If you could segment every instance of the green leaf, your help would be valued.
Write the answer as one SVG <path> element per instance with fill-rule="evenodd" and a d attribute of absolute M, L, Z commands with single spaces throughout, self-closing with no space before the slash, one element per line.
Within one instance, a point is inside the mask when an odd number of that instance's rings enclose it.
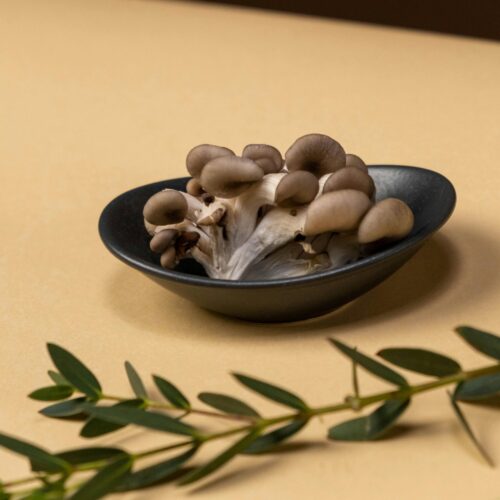
<path fill-rule="evenodd" d="M 184 476 L 179 483 L 181 485 L 187 485 L 199 480 L 207 476 L 217 470 L 229 461 L 235 456 L 247 448 L 258 436 L 261 429 L 255 428 L 223 452 L 200 467 L 195 469 Z"/>
<path fill-rule="evenodd" d="M 454 400 L 477 400 L 490 397 L 500 393 L 500 373 L 488 375 L 465 381 L 457 385 L 454 394 Z"/>
<path fill-rule="evenodd" d="M 343 422 L 330 428 L 328 434 L 329 439 L 347 441 L 365 441 L 378 439 L 384 435 L 396 421 L 409 405 L 410 399 L 404 400 L 389 400 L 378 407 L 375 411 L 368 415 Z"/>
<path fill-rule="evenodd" d="M 401 375 L 385 365 L 374 359 L 369 357 L 358 350 L 350 347 L 335 339 L 329 338 L 332 345 L 345 355 L 369 372 L 395 385 L 402 387 L 408 386 L 406 379 Z"/>
<path fill-rule="evenodd" d="M 455 360 L 443 355 L 429 350 L 414 348 L 389 348 L 378 351 L 378 355 L 387 361 L 402 368 L 427 375 L 439 377 L 443 377 L 457 373 L 461 371 L 461 366 Z"/>
<path fill-rule="evenodd" d="M 260 417 L 259 413 L 246 403 L 233 397 L 218 393 L 202 392 L 197 397 L 204 403 L 212 407 L 225 413 L 245 416 L 254 417 Z"/>
<path fill-rule="evenodd" d="M 24 456 L 31 460 L 36 466 L 38 470 L 54 473 L 57 472 L 65 472 L 69 470 L 69 464 L 65 461 L 51 454 L 47 451 L 35 445 L 4 434 L 0 434 L 0 446 L 1 446 L 13 452 Z"/>
<path fill-rule="evenodd" d="M 48 370 L 48 374 L 52 381 L 57 385 L 61 385 L 66 386 L 71 385 L 67 380 L 67 379 L 57 372 L 52 370 Z"/>
<path fill-rule="evenodd" d="M 449 391 L 448 393 L 452 406 L 452 407 L 458 420 L 473 444 L 487 463 L 493 467 L 494 465 L 492 460 L 486 452 L 476 437 L 472 430 L 465 416 L 457 403 L 454 399 L 452 394 Z"/>
<path fill-rule="evenodd" d="M 133 461 L 132 457 L 128 456 L 125 456 L 120 458 L 101 469 L 90 480 L 83 484 L 75 494 L 70 498 L 73 500 L 93 500 L 101 498 L 114 490 L 115 488 L 132 467 Z"/>
<path fill-rule="evenodd" d="M 456 332 L 468 343 L 477 350 L 488 356 L 492 357 L 500 361 L 500 337 L 468 326 L 461 326 L 456 328 Z"/>
<path fill-rule="evenodd" d="M 254 441 L 244 450 L 243 454 L 256 454 L 265 453 L 271 451 L 279 444 L 297 433 L 306 425 L 308 421 L 303 419 L 299 420 L 296 420 L 286 425 L 259 437 Z"/>
<path fill-rule="evenodd" d="M 132 424 L 164 432 L 196 437 L 197 433 L 195 428 L 185 423 L 164 414 L 135 408 L 121 406 L 101 407 L 93 407 L 89 405 L 86 411 L 94 416 L 114 423 L 127 425 Z"/>
<path fill-rule="evenodd" d="M 126 476 L 115 490 L 120 492 L 134 490 L 149 487 L 165 481 L 173 477 L 182 466 L 186 462 L 196 453 L 198 447 L 193 447 L 186 452 L 178 456 L 139 470 L 132 473 Z"/>
<path fill-rule="evenodd" d="M 80 431 L 80 436 L 87 438 L 94 438 L 116 431 L 126 426 L 126 424 L 121 424 L 105 420 L 95 417 L 90 417 Z M 111 406 L 111 408 L 121 407 L 144 408 L 146 403 L 141 399 L 135 399 L 133 400 L 129 400 L 123 401 Z"/>
<path fill-rule="evenodd" d="M 126 361 L 125 363 L 125 367 L 128 379 L 133 390 L 133 391 L 137 398 L 142 399 L 147 399 L 148 397 L 146 389 L 139 375 L 135 369 L 130 362 Z"/>
<path fill-rule="evenodd" d="M 177 387 L 167 380 L 157 375 L 153 375 L 153 379 L 158 389 L 167 400 L 175 407 L 181 409 L 190 409 L 190 404 L 188 400 Z"/>
<path fill-rule="evenodd" d="M 76 388 L 91 398 L 98 399 L 101 395 L 102 389 L 97 379 L 89 369 L 71 353 L 58 345 L 49 343 L 47 344 L 49 353 L 54 364 L 62 375 Z"/>
<path fill-rule="evenodd" d="M 71 386 L 61 385 L 55 385 L 41 388 L 34 391 L 29 394 L 28 397 L 35 400 L 44 401 L 57 401 L 66 399 L 72 395 L 74 391 Z"/>
<path fill-rule="evenodd" d="M 126 454 L 125 451 L 117 448 L 103 447 L 89 447 L 85 448 L 73 449 L 55 454 L 55 456 L 67 462 L 72 465 L 77 465 L 85 463 L 109 459 L 117 456 Z M 32 471 L 39 471 L 37 464 L 32 462 Z"/>
<path fill-rule="evenodd" d="M 260 380 L 238 373 L 233 373 L 233 375 L 241 384 L 267 398 L 284 405 L 290 407 L 300 410 L 306 410 L 309 408 L 304 401 L 296 395 L 284 389 Z"/>
<path fill-rule="evenodd" d="M 38 411 L 43 415 L 52 418 L 62 418 L 73 417 L 83 414 L 83 407 L 86 402 L 86 397 L 80 397 L 66 401 L 48 406 Z"/>

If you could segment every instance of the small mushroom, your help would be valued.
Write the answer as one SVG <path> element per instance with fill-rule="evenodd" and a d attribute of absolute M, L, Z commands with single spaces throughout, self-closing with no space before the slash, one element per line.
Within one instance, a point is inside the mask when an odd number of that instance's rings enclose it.
<path fill-rule="evenodd" d="M 342 232 L 355 230 L 358 225 L 360 220 L 373 204 L 364 192 L 353 190 L 341 190 L 327 193 L 314 200 L 309 206 L 307 211 L 303 234 L 307 236 L 317 235 L 326 232 Z"/>
<path fill-rule="evenodd" d="M 364 192 L 370 199 L 373 195 L 375 190 L 375 185 L 372 178 L 364 171 L 358 168 L 344 168 L 332 174 L 331 174 L 325 183 L 323 189 L 323 193 L 345 189 L 352 189 Z"/>
<path fill-rule="evenodd" d="M 160 258 L 160 265 L 166 269 L 171 269 L 175 267 L 177 260 L 176 252 L 175 248 L 172 246 L 166 249 L 162 254 Z"/>
<path fill-rule="evenodd" d="M 412 230 L 414 223 L 414 216 L 412 211 L 408 205 L 399 199 L 393 198 L 388 198 L 379 202 L 368 211 L 360 223 L 358 230 L 358 241 L 362 244 L 368 244 L 383 239 L 400 239 L 408 235 Z"/>
<path fill-rule="evenodd" d="M 241 194 L 253 184 L 263 178 L 264 174 L 263 170 L 252 160 L 235 156 L 223 156 L 210 161 L 203 169 L 200 180 L 202 186 L 206 191 L 215 196 L 222 198 L 232 198 Z"/>
<path fill-rule="evenodd" d="M 158 193 L 149 198 L 144 207 L 143 212 L 144 217 L 149 223 L 157 225 L 164 225 L 182 222 L 186 216 L 188 211 L 188 203 L 184 195 L 178 191 L 172 190 L 166 190 Z"/>
<path fill-rule="evenodd" d="M 186 187 L 186 192 L 195 197 L 201 197 L 205 192 L 202 187 L 198 179 L 193 177 L 187 182 Z"/>
<path fill-rule="evenodd" d="M 346 154 L 346 167 L 354 167 L 359 169 L 365 172 L 368 172 L 368 168 L 364 162 L 359 156 L 352 154 Z"/>
<path fill-rule="evenodd" d="M 310 203 L 316 196 L 319 190 L 319 186 L 318 179 L 311 173 L 307 171 L 299 170 L 290 173 L 284 176 L 279 183 L 276 189 L 275 196 L 275 203 L 282 207 L 291 207 Z"/>
<path fill-rule="evenodd" d="M 282 169 L 283 163 L 281 154 L 275 147 L 264 144 L 249 144 L 244 149 L 242 153 L 242 157 L 251 159 L 261 167 L 265 174 L 276 173 Z"/>
<path fill-rule="evenodd" d="M 288 150 L 285 155 L 285 160 L 288 171 L 305 170 L 309 171 L 318 177 L 330 173 L 334 172 L 346 166 L 346 156 L 343 148 L 338 142 L 327 136 L 322 134 L 308 134 L 296 140 Z"/>
<path fill-rule="evenodd" d="M 150 247 L 153 252 L 158 253 L 163 253 L 167 248 L 173 244 L 178 234 L 178 230 L 170 228 L 159 231 L 159 232 L 154 235 L 150 242 Z"/>
<path fill-rule="evenodd" d="M 192 177 L 199 177 L 205 165 L 210 161 L 216 158 L 226 156 L 234 156 L 234 152 L 227 148 L 219 146 L 206 144 L 202 144 L 191 149 L 188 154 L 186 160 L 186 166 L 188 171 Z"/>

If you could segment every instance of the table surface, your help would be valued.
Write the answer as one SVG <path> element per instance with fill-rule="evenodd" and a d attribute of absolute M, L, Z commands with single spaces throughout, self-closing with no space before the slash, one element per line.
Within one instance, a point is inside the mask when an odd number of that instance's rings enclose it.
<path fill-rule="evenodd" d="M 75 425 L 42 418 L 36 411 L 41 407 L 25 395 L 48 381 L 45 371 L 51 366 L 44 346 L 49 340 L 66 346 L 93 368 L 109 393 L 129 394 L 122 363 L 128 358 L 142 374 L 159 373 L 178 383 L 192 399 L 201 389 L 244 395 L 228 374 L 232 370 L 253 374 L 295 390 L 316 405 L 342 400 L 349 386 L 350 365 L 324 341 L 332 335 L 369 353 L 394 345 L 428 347 L 457 357 L 469 368 L 489 362 L 469 349 L 451 331 L 461 322 L 500 332 L 500 225 L 498 221 L 500 181 L 497 162 L 500 155 L 500 45 L 496 43 L 304 17 L 190 3 L 126 0 L 1 0 L 0 5 L 0 206 L 3 214 L 0 261 L 1 389 L 0 430 L 31 439 L 53 450 L 84 444 Z M 368 162 L 416 165 L 438 170 L 451 179 L 458 191 L 458 205 L 452 220 L 407 265 L 385 283 L 337 313 L 304 323 L 283 325 L 250 324 L 211 314 L 164 290 L 109 255 L 99 240 L 96 224 L 102 207 L 114 196 L 134 186 L 185 174 L 184 156 L 192 146 L 206 141 L 239 150 L 249 142 L 270 142 L 284 151 L 296 137 L 309 132 L 326 132 Z M 402 433 L 378 442 L 356 444 L 328 443 L 325 438 L 326 428 L 341 417 L 329 416 L 312 424 L 297 440 L 293 451 L 260 457 L 240 457 L 200 486 L 184 489 L 166 486 L 148 491 L 147 498 L 193 497 L 222 499 L 321 498 L 350 499 L 499 499 L 498 470 L 486 467 L 458 428 L 444 390 L 420 396 L 401 420 Z M 497 411 L 467 405 L 466 412 L 491 456 L 500 464 L 500 425 Z M 137 449 L 164 442 L 162 434 L 146 435 L 135 428 L 98 440 Z M 0 450 L 1 479 L 26 474 L 25 462 Z M 283 411 L 250 394 L 247 398 L 271 414 Z M 362 375 L 363 391 L 381 390 L 385 385 Z M 145 498 L 136 492 L 126 498 Z"/>

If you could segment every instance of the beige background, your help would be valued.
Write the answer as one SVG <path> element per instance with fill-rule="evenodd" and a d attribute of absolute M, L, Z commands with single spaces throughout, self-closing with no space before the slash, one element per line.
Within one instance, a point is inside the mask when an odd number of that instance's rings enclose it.
<path fill-rule="evenodd" d="M 500 332 L 500 257 L 499 190 L 500 46 L 496 43 L 301 17 L 171 2 L 112 0 L 1 0 L 0 7 L 0 209 L 2 214 L 0 264 L 1 390 L 0 429 L 35 440 L 53 450 L 81 444 L 76 426 L 38 417 L 39 405 L 24 396 L 47 381 L 45 373 L 50 364 L 44 345 L 53 340 L 74 351 L 94 369 L 110 393 L 129 393 L 121 363 L 128 358 L 142 373 L 159 372 L 177 382 L 193 398 L 199 390 L 222 390 L 236 395 L 244 392 L 227 375 L 233 368 L 271 380 L 302 393 L 314 405 L 341 400 L 349 385 L 349 365 L 324 342 L 330 334 L 372 353 L 389 345 L 427 346 L 457 356 L 469 368 L 488 362 L 468 349 L 450 332 L 455 325 L 465 322 Z M 297 136 L 314 131 L 328 133 L 369 162 L 409 164 L 435 168 L 450 178 L 458 190 L 459 202 L 452 220 L 414 259 L 386 283 L 336 314 L 302 324 L 260 325 L 230 320 L 204 311 L 163 290 L 110 256 L 99 241 L 96 226 L 101 208 L 112 198 L 130 187 L 184 174 L 184 157 L 189 147 L 204 141 L 239 149 L 249 142 L 270 142 L 284 151 Z M 313 424 L 298 440 L 298 451 L 259 458 L 239 458 L 200 487 L 181 490 L 168 486 L 147 492 L 147 498 L 183 497 L 229 499 L 367 499 L 492 499 L 500 497 L 499 469 L 491 470 L 480 461 L 455 423 L 443 390 L 417 398 L 402 420 L 406 431 L 397 438 L 369 444 L 331 444 L 323 438 L 335 416 Z M 468 414 L 490 454 L 500 464 L 500 425 L 497 411 L 467 407 Z M 152 441 L 135 428 L 100 440 L 141 449 Z M 0 451 L 0 476 L 6 480 L 26 473 L 24 461 Z M 363 377 L 365 391 L 383 388 L 383 384 Z M 275 413 L 282 411 L 249 394 L 248 399 Z M 158 434 L 152 440 L 161 443 L 166 437 Z"/>

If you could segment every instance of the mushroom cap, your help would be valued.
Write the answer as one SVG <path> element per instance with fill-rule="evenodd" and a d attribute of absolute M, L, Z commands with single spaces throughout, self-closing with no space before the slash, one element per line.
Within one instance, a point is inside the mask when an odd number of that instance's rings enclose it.
<path fill-rule="evenodd" d="M 166 269 L 171 269 L 175 267 L 177 259 L 176 253 L 176 249 L 172 246 L 170 246 L 163 252 L 160 258 L 160 265 Z"/>
<path fill-rule="evenodd" d="M 200 180 L 202 186 L 206 191 L 215 196 L 222 198 L 232 198 L 241 194 L 254 183 L 262 179 L 264 175 L 263 171 L 252 159 L 233 156 L 225 156 L 211 160 L 203 169 Z"/>
<path fill-rule="evenodd" d="M 204 192 L 204 191 L 198 179 L 193 177 L 187 182 L 186 187 L 186 191 L 191 195 L 196 197 L 200 197 Z"/>
<path fill-rule="evenodd" d="M 344 150 L 338 142 L 328 136 L 321 134 L 309 134 L 299 138 L 290 146 L 285 155 L 285 161 L 289 171 L 302 170 L 307 170 L 319 177 L 328 173 L 334 172 L 344 167 L 346 163 L 346 159 Z"/>
<path fill-rule="evenodd" d="M 350 154 L 346 154 L 346 167 L 354 167 L 359 169 L 365 172 L 368 172 L 368 168 L 364 162 L 359 156 L 352 154 L 348 153 Z"/>
<path fill-rule="evenodd" d="M 282 207 L 291 207 L 310 203 L 316 196 L 319 190 L 319 181 L 311 172 L 299 170 L 299 171 L 290 172 L 281 179 L 275 191 L 275 203 Z"/>
<path fill-rule="evenodd" d="M 358 168 L 344 168 L 331 174 L 325 183 L 323 189 L 323 193 L 346 189 L 352 189 L 364 192 L 370 199 L 375 191 L 375 185 L 373 179 L 364 171 Z"/>
<path fill-rule="evenodd" d="M 399 199 L 393 198 L 387 198 L 374 205 L 366 214 L 360 224 L 358 230 L 358 239 L 360 243 L 365 244 L 371 243 L 385 238 L 392 239 L 400 239 L 408 235 L 412 230 L 414 223 L 414 216 L 412 211 L 408 205 Z"/>
<path fill-rule="evenodd" d="M 334 191 L 325 194 L 316 199 L 309 205 L 306 216 L 303 233 L 307 236 L 311 236 L 327 232 L 343 232 L 355 230 L 364 215 L 372 205 L 370 200 L 364 192 L 347 189 L 346 190 Z"/>
<path fill-rule="evenodd" d="M 177 191 L 173 190 L 167 190 L 163 191 L 160 191 L 149 198 L 144 207 L 143 212 L 144 217 L 149 223 L 157 225 L 164 225 L 177 223 L 183 221 L 188 211 L 188 204 L 184 195 Z"/>
<path fill-rule="evenodd" d="M 243 150 L 242 157 L 251 159 L 261 167 L 265 174 L 276 173 L 282 169 L 283 163 L 282 156 L 278 149 L 270 145 L 262 144 L 248 144 Z"/>
<path fill-rule="evenodd" d="M 163 253 L 168 247 L 172 245 L 174 241 L 178 234 L 178 230 L 170 228 L 160 231 L 154 235 L 150 242 L 150 247 L 153 252 L 158 253 Z"/>
<path fill-rule="evenodd" d="M 228 148 L 214 145 L 202 144 L 191 149 L 186 158 L 186 166 L 188 171 L 192 177 L 199 177 L 205 165 L 210 161 L 216 158 L 224 156 L 234 156 L 234 152 Z"/>

